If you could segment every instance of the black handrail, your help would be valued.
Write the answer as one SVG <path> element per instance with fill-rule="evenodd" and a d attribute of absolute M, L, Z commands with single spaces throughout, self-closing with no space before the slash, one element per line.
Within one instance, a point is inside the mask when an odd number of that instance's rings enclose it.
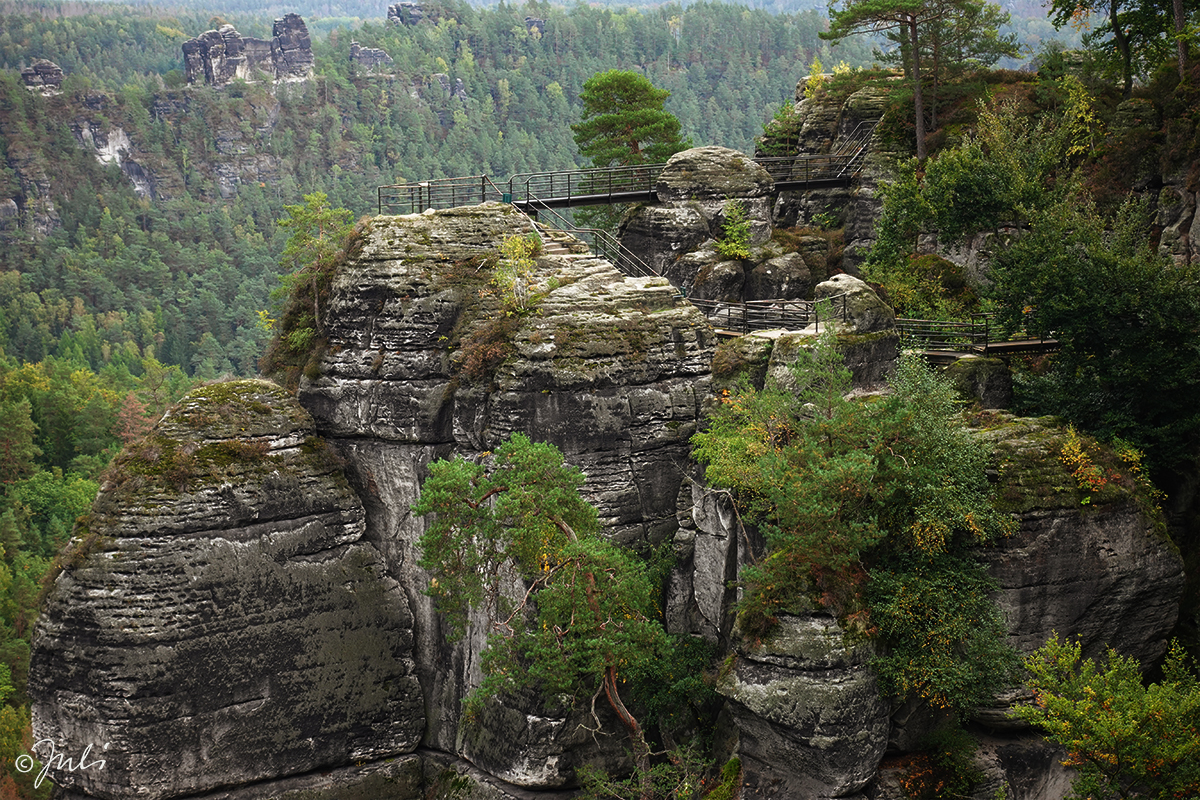
<path fill-rule="evenodd" d="M 780 329 L 803 329 L 813 324 L 818 332 L 822 321 L 821 309 L 826 303 L 830 304 L 832 319 L 845 321 L 848 313 L 848 295 L 844 294 L 818 301 L 797 299 L 789 300 L 768 300 L 735 302 L 687 298 L 691 303 L 703 312 L 715 328 L 731 333 L 746 334 L 756 331 Z"/>
<path fill-rule="evenodd" d="M 378 213 L 419 213 L 427 209 L 439 209 L 480 203 L 491 200 L 524 204 L 531 204 L 540 198 L 543 203 L 554 201 L 578 202 L 582 199 L 595 203 L 625 202 L 632 193 L 653 194 L 665 163 L 646 164 L 566 171 L 523 173 L 511 176 L 506 182 L 507 191 L 503 191 L 486 175 L 447 178 L 378 187 Z M 754 158 L 777 183 L 798 183 L 829 182 L 849 180 L 867 147 L 874 132 L 875 122 L 864 122 L 859 125 L 835 153 L 829 154 Z"/>

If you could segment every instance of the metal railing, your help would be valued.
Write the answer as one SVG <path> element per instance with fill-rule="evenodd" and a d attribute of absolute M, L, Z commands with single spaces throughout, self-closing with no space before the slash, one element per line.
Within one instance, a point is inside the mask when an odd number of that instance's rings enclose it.
<path fill-rule="evenodd" d="M 901 338 L 901 346 L 909 349 L 957 351 L 969 351 L 986 347 L 990 331 L 986 315 L 972 315 L 971 322 L 950 322 L 905 318 L 896 318 L 896 326 Z"/>
<path fill-rule="evenodd" d="M 1022 348 L 1030 350 L 1046 350 L 1057 346 L 1057 339 L 1043 335 L 1032 335 L 1028 331 L 1031 326 L 1028 316 L 1021 329 L 1005 334 L 994 326 L 994 313 L 974 313 L 969 322 L 951 322 L 904 318 L 897 318 L 896 325 L 901 338 L 901 347 L 926 351 L 971 352 L 987 353 L 994 350 L 1005 350 L 1018 353 Z"/>
<path fill-rule="evenodd" d="M 578 226 L 552 209 L 537 206 L 537 198 L 533 198 L 531 205 L 537 212 L 539 216 L 548 215 L 554 219 L 556 229 L 569 233 L 587 244 L 594 254 L 607 260 L 625 275 L 632 277 L 660 277 L 660 274 L 606 230 Z"/>
<path fill-rule="evenodd" d="M 653 196 L 665 162 L 630 166 L 551 172 L 524 173 L 511 176 L 505 183 L 497 185 L 486 175 L 447 178 L 378 187 L 378 212 L 400 214 L 420 213 L 428 209 L 443 209 L 492 201 L 507 202 L 527 206 L 537 203 L 563 205 L 627 202 L 631 195 Z M 830 154 L 755 158 L 776 183 L 798 184 L 849 180 L 860 163 L 873 135 L 877 121 L 867 121 L 859 124 L 839 146 L 838 150 Z"/>
<path fill-rule="evenodd" d="M 512 203 L 527 203 L 551 199 L 602 198 L 619 202 L 622 195 L 653 192 L 665 163 L 544 173 L 525 173 L 512 176 L 507 183 Z"/>
<path fill-rule="evenodd" d="M 814 325 L 819 332 L 821 323 L 836 320 L 846 321 L 848 295 L 839 295 L 822 301 L 802 300 L 772 300 L 733 302 L 687 298 L 691 303 L 704 313 L 714 328 L 731 333 L 745 334 L 756 331 L 777 329 L 798 330 Z"/>
<path fill-rule="evenodd" d="M 416 183 L 385 186 L 378 187 L 378 206 L 380 215 L 385 213 L 384 209 L 409 209 L 405 211 L 392 213 L 420 213 L 427 209 L 444 209 L 479 204 L 488 201 L 504 201 L 504 195 L 486 175 L 427 180 Z"/>
<path fill-rule="evenodd" d="M 755 159 L 771 176 L 775 183 L 814 183 L 820 181 L 828 181 L 840 179 L 853 158 L 852 154 L 826 154 L 782 157 L 767 157 Z"/>

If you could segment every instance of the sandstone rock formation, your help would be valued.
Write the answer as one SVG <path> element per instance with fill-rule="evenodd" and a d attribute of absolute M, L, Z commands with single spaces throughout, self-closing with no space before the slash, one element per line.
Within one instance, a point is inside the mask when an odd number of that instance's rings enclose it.
<path fill-rule="evenodd" d="M 1182 561 L 1167 537 L 1163 521 L 1146 512 L 1153 504 L 1132 481 L 1113 479 L 1098 492 L 1083 492 L 1060 460 L 1065 436 L 1052 420 L 1028 420 L 1000 415 L 977 435 L 992 443 L 997 461 L 997 495 L 1002 506 L 1020 515 L 1019 533 L 979 552 L 1000 587 L 997 599 L 1009 622 L 1011 642 L 1024 653 L 1042 645 L 1054 631 L 1082 642 L 1084 657 L 1100 657 L 1107 646 L 1149 665 L 1166 651 L 1166 640 L 1175 625 L 1184 578 Z"/>
<path fill-rule="evenodd" d="M 353 41 L 350 46 L 349 53 L 349 59 L 353 68 L 359 72 L 370 74 L 392 65 L 394 61 L 383 49 L 363 47 L 357 42 Z"/>
<path fill-rule="evenodd" d="M 53 62 L 45 59 L 34 59 L 30 65 L 21 71 L 21 77 L 25 86 L 31 90 L 38 91 L 45 95 L 59 94 L 64 77 L 63 69 Z"/>
<path fill-rule="evenodd" d="M 412 618 L 404 592 L 383 572 L 377 550 L 364 542 L 364 511 L 305 412 L 279 386 L 246 380 L 196 389 L 163 418 L 147 438 L 124 451 L 108 474 L 91 512 L 79 526 L 37 625 L 29 681 L 36 735 L 76 754 L 90 743 L 107 760 L 103 769 L 54 772 L 55 783 L 92 796 L 167 798 L 388 758 L 414 750 L 425 727 L 423 700 L 414 674 Z"/>
<path fill-rule="evenodd" d="M 314 59 L 307 27 L 299 15 L 290 13 L 274 21 L 272 40 L 266 40 L 241 36 L 232 25 L 222 25 L 219 30 L 210 30 L 182 44 L 187 82 L 192 84 L 199 83 L 215 86 L 225 86 L 237 78 L 249 82 L 260 80 L 281 81 L 305 80 L 312 75 Z"/>
<path fill-rule="evenodd" d="M 733 750 L 742 760 L 744 796 L 771 798 L 826 798 L 851 796 L 863 788 L 873 779 L 887 743 L 888 707 L 878 691 L 875 677 L 868 664 L 874 649 L 868 644 L 848 645 L 835 619 L 821 613 L 798 617 L 781 617 L 778 630 L 768 643 L 739 646 L 729 673 L 718 685 L 718 690 L 730 701 L 725 709 L 736 732 Z"/>
<path fill-rule="evenodd" d="M 773 240 L 769 197 L 775 184 L 767 172 L 744 154 L 722 147 L 701 147 L 675 154 L 667 163 L 655 188 L 659 202 L 640 206 L 622 221 L 619 231 L 620 241 L 691 298 L 726 302 L 762 299 L 810 298 L 814 285 L 828 277 L 829 242 L 818 236 L 803 236 L 789 246 Z M 724 237 L 727 201 L 739 202 L 751 223 L 748 258 L 731 260 L 719 254 L 715 244 Z"/>
<path fill-rule="evenodd" d="M 841 227 L 845 229 L 844 267 L 852 271 L 861 261 L 872 243 L 873 227 L 881 206 L 875 191 L 878 181 L 887 179 L 898 154 L 886 151 L 874 140 L 860 168 L 859 177 L 852 186 L 813 189 L 780 193 L 772 210 L 774 224 L 781 227 Z M 825 154 L 837 151 L 840 143 L 861 125 L 880 118 L 886 105 L 886 91 L 875 87 L 866 87 L 853 94 L 840 106 L 830 103 L 821 93 L 812 99 L 806 96 L 807 77 L 797 84 L 795 95 L 796 122 L 778 141 L 769 137 L 759 142 L 758 152 L 765 154 L 784 152 L 800 156 Z"/>
<path fill-rule="evenodd" d="M 51 181 L 45 170 L 45 163 L 35 156 L 10 152 L 7 161 L 17 179 L 18 191 L 12 200 L 18 211 L 18 218 L 9 222 L 19 222 L 18 227 L 36 239 L 45 238 L 61 225 L 61 217 L 51 198 Z"/>
<path fill-rule="evenodd" d="M 387 12 L 387 22 L 391 24 L 415 25 L 425 18 L 425 12 L 421 4 L 409 2 L 401 2 L 389 6 Z"/>
<path fill-rule="evenodd" d="M 316 377 L 301 384 L 300 397 L 324 434 L 336 439 L 367 507 L 368 537 L 379 546 L 389 572 L 405 586 L 416 614 L 418 666 L 430 716 L 425 745 L 463 754 L 515 783 L 547 787 L 569 780 L 573 767 L 595 750 L 594 740 L 579 741 L 576 726 L 541 709 L 502 707 L 491 712 L 498 728 L 481 738 L 460 726 L 460 699 L 480 678 L 477 654 L 481 639 L 448 646 L 441 623 L 421 590 L 427 578 L 414 564 L 422 522 L 408 513 L 428 461 L 456 452 L 469 455 L 492 449 L 515 430 L 554 444 L 589 476 L 584 491 L 612 535 L 635 546 L 660 542 L 676 530 L 676 505 L 688 456 L 688 439 L 700 420 L 713 348 L 711 330 L 698 310 L 679 300 L 666 280 L 625 278 L 605 261 L 586 255 L 541 256 L 533 279 L 547 291 L 528 314 L 505 316 L 491 278 L 495 257 L 506 237 L 532 231 L 529 221 L 508 205 L 489 204 L 450 211 L 374 219 L 366 232 L 361 254 L 341 269 L 326 307 L 328 342 Z M 529 764 L 512 748 L 534 727 L 544 732 L 541 763 Z M 625 745 L 621 738 L 608 745 L 618 756 Z"/>
<path fill-rule="evenodd" d="M 393 800 L 440 795 L 470 776 L 472 798 L 552 797 L 572 785 L 580 765 L 623 768 L 626 739 L 611 720 L 593 737 L 590 713 L 532 693 L 498 698 L 466 721 L 460 701 L 481 679 L 482 626 L 453 642 L 423 591 L 429 578 L 417 565 L 423 523 L 409 512 L 430 461 L 453 453 L 479 458 L 516 430 L 555 444 L 588 475 L 585 490 L 611 536 L 635 548 L 670 541 L 677 557 L 663 600 L 669 631 L 705 637 L 728 654 L 717 687 L 727 701 L 716 736 L 718 756 L 742 759 L 745 797 L 892 797 L 888 774 L 877 772 L 885 750 L 910 748 L 932 718 L 917 704 L 897 708 L 874 687 L 870 643 L 849 641 L 824 609 L 797 607 L 768 642 L 743 641 L 732 623 L 738 572 L 763 546 L 755 531 L 741 527 L 727 495 L 704 487 L 687 447 L 711 392 L 715 336 L 702 314 L 661 279 L 628 279 L 586 252 L 541 255 L 528 272 L 532 299 L 524 310 L 505 305 L 495 267 L 502 242 L 534 227 L 509 205 L 487 205 L 369 221 L 322 304 L 324 335 L 294 401 L 270 384 L 243 382 L 199 389 L 166 417 L 146 441 L 121 455 L 84 525 L 38 624 L 31 681 L 36 739 L 109 744 L 106 769 L 58 776 L 77 797 L 202 797 L 212 800 L 261 800 L 268 797 Z M 1020 532 L 981 554 L 1000 586 L 997 596 L 1022 652 L 1041 645 L 1052 629 L 1082 637 L 1089 656 L 1108 643 L 1147 662 L 1159 655 L 1177 612 L 1182 568 L 1137 489 L 1115 481 L 1086 505 L 1059 459 L 1062 436 L 1051 424 L 994 414 L 977 433 L 995 448 L 997 496 L 1021 520 Z M 864 283 L 842 274 L 814 289 L 845 307 L 831 324 L 861 387 L 877 386 L 896 357 L 893 315 Z M 1015 798 L 1049 800 L 1066 779 L 1053 758 L 1003 719 L 1018 690 L 979 712 L 979 720 L 996 731 L 980 752 L 990 788 Z M 722 381 L 744 372 L 757 384 L 780 375 L 816 330 L 745 337 L 714 352 Z"/>
<path fill-rule="evenodd" d="M 766 171 L 747 156 L 729 148 L 709 146 L 690 149 L 676 154 L 669 159 L 657 181 L 658 204 L 637 208 L 632 216 L 622 222 L 619 235 L 623 243 L 659 272 L 669 277 L 669 268 L 676 259 L 708 239 L 720 238 L 725 215 L 725 205 L 728 200 L 741 201 L 752 223 L 751 244 L 760 245 L 770 238 L 769 195 L 774 182 Z"/>

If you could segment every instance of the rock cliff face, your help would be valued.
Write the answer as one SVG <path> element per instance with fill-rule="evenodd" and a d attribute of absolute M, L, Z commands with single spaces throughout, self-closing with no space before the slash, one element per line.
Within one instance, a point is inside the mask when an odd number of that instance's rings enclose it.
<path fill-rule="evenodd" d="M 460 787 L 473 798 L 512 798 L 569 787 L 584 763 L 618 770 L 626 765 L 624 736 L 593 736 L 582 726 L 591 716 L 532 693 L 493 701 L 472 722 L 462 719 L 461 700 L 479 681 L 483 630 L 452 643 L 424 591 L 428 578 L 416 565 L 423 523 L 409 512 L 430 461 L 453 453 L 478 458 L 516 430 L 555 444 L 588 475 L 585 490 L 611 535 L 634 548 L 669 541 L 678 557 L 663 603 L 669 630 L 701 636 L 726 649 L 717 689 L 726 699 L 715 748 L 743 764 L 743 797 L 895 797 L 893 772 L 879 767 L 886 752 L 908 748 L 935 716 L 917 704 L 900 707 L 879 694 L 869 666 L 871 644 L 846 641 L 835 619 L 818 607 L 783 619 L 779 634 L 767 642 L 742 641 L 732 625 L 733 579 L 762 543 L 739 526 L 726 497 L 690 477 L 688 441 L 712 387 L 713 332 L 701 314 L 661 279 L 629 279 L 587 253 L 541 255 L 528 269 L 531 300 L 521 312 L 505 302 L 495 265 L 505 239 L 532 232 L 531 222 L 507 205 L 489 205 L 370 221 L 357 254 L 341 267 L 323 307 L 325 337 L 295 400 L 268 383 L 244 382 L 200 388 L 166 416 L 147 440 L 122 453 L 83 524 L 38 624 L 33 655 L 34 736 L 72 750 L 107 745 L 105 769 L 54 772 L 73 798 L 171 797 L 414 800 Z M 1134 488 L 1114 483 L 1085 505 L 1058 459 L 1062 436 L 1047 423 L 991 415 L 977 434 L 993 444 L 998 495 L 1021 520 L 1020 533 L 984 553 L 1017 647 L 1028 652 L 1055 630 L 1083 637 L 1089 655 L 1109 642 L 1147 662 L 1159 655 L 1177 612 L 1183 570 Z M 1003 713 L 1019 692 L 980 712 L 979 720 L 997 731 L 981 752 L 990 788 L 1013 798 L 1051 800 L 1065 779 L 1053 756 L 1005 723 Z M 895 358 L 895 331 L 889 310 L 859 280 L 843 275 L 817 286 L 817 294 L 847 296 L 845 319 L 834 324 L 861 386 L 878 384 Z M 721 348 L 716 360 L 758 382 L 780 373 L 812 332 L 778 332 Z"/>
<path fill-rule="evenodd" d="M 876 196 L 876 188 L 880 180 L 886 180 L 900 154 L 885 150 L 875 138 L 867 151 L 857 179 L 852 186 L 779 193 L 772 211 L 774 223 L 782 227 L 816 227 L 827 226 L 844 228 L 844 267 L 852 271 L 862 260 L 871 244 L 873 227 L 881 206 Z M 824 96 L 806 97 L 807 77 L 798 83 L 795 94 L 796 123 L 786 137 L 778 140 L 767 137 L 760 142 L 759 151 L 765 154 L 783 152 L 804 156 L 835 152 L 841 142 L 861 125 L 881 118 L 886 104 L 886 92 L 877 88 L 867 87 L 851 95 L 840 105 L 829 102 Z"/>
<path fill-rule="evenodd" d="M 471 455 L 493 448 L 515 430 L 554 444 L 589 476 L 584 491 L 612 535 L 632 545 L 654 544 L 673 534 L 689 439 L 699 421 L 714 343 L 710 327 L 693 307 L 677 299 L 666 280 L 624 278 L 606 262 L 584 254 L 539 257 L 533 279 L 549 292 L 524 316 L 504 316 L 492 278 L 493 260 L 506 237 L 530 232 L 530 222 L 510 207 L 494 204 L 415 216 L 377 218 L 370 227 L 360 256 L 338 274 L 327 312 L 328 341 L 319 376 L 302 385 L 299 398 L 346 455 L 350 473 L 368 508 L 368 537 L 379 547 L 389 571 L 406 587 L 416 615 L 418 666 L 428 706 L 427 745 L 464 754 L 510 781 L 527 785 L 558 786 L 594 744 L 561 716 L 512 707 L 493 711 L 504 735 L 471 736 L 460 725 L 460 698 L 479 678 L 477 653 L 468 646 L 447 647 L 441 624 L 421 590 L 427 578 L 415 567 L 415 544 L 423 525 L 408 512 L 428 461 L 455 452 Z M 541 726 L 543 759 L 532 759 L 513 744 L 530 739 L 530 726 Z"/>
<path fill-rule="evenodd" d="M 258 80 L 287 81 L 304 80 L 312 76 L 314 60 L 307 26 L 299 15 L 291 13 L 274 21 L 272 40 L 266 40 L 241 36 L 232 25 L 223 25 L 220 29 L 208 31 L 182 44 L 187 82 L 224 87 L 237 78 L 249 82 Z"/>
<path fill-rule="evenodd" d="M 1065 435 L 1049 420 L 1022 420 L 999 415 L 977 435 L 992 443 L 997 461 L 999 501 L 1020 515 L 1019 532 L 980 553 L 1001 588 L 997 598 L 1007 617 L 1012 643 L 1024 653 L 1041 646 L 1056 630 L 1081 641 L 1084 657 L 1097 658 L 1110 646 L 1148 666 L 1165 653 L 1167 637 L 1177 621 L 1184 580 L 1182 560 L 1167 538 L 1164 524 L 1144 511 L 1148 501 L 1131 485 L 1110 484 L 1097 494 L 1082 492 L 1060 461 Z"/>
<path fill-rule="evenodd" d="M 80 526 L 41 616 L 33 650 L 30 685 L 36 729 L 59 749 L 104 751 L 104 768 L 56 774 L 55 782 L 92 796 L 166 798 L 385 758 L 414 750 L 424 729 L 423 707 L 412 656 L 412 615 L 400 586 L 384 573 L 377 551 L 364 542 L 364 509 L 314 430 L 310 416 L 273 384 L 246 381 L 198 389 L 181 401 L 141 444 L 124 451 L 108 475 L 90 514 Z"/>
<path fill-rule="evenodd" d="M 828 243 L 816 235 L 805 237 L 789 249 L 772 240 L 771 193 L 774 183 L 767 171 L 741 152 L 722 147 L 701 147 L 678 153 L 667 162 L 656 185 L 657 203 L 639 206 L 620 223 L 620 241 L 691 298 L 726 301 L 809 298 L 815 285 L 828 276 Z M 740 204 L 750 222 L 749 253 L 745 259 L 728 259 L 717 252 L 716 243 L 725 237 L 726 205 L 729 200 Z"/>

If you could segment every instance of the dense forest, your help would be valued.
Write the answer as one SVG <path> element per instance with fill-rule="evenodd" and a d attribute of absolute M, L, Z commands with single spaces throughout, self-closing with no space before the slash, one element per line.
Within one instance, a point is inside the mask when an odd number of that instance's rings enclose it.
<path fill-rule="evenodd" d="M 377 186 L 406 180 L 486 173 L 494 176 L 584 166 L 570 131 L 581 115 L 580 91 L 592 74 L 614 68 L 635 70 L 671 94 L 665 104 L 692 142 L 752 150 L 765 124 L 786 107 L 811 64 L 865 66 L 877 59 L 872 42 L 857 36 L 834 45 L 818 37 L 829 26 L 823 4 L 783 2 L 668 4 L 637 8 L 579 4 L 567 9 L 541 2 L 483 8 L 458 0 L 426 3 L 430 19 L 417 26 L 386 25 L 384 7 L 351 2 L 272 5 L 231 0 L 194 8 L 0 0 L 0 547 L 0 748 L 0 760 L 12 764 L 28 725 L 24 681 L 41 577 L 98 489 L 105 466 L 122 444 L 139 436 L 162 410 L 196 382 L 256 373 L 280 305 L 281 258 L 288 236 L 285 208 L 318 191 L 356 217 L 375 212 Z M 226 21 L 246 36 L 270 37 L 272 18 L 294 10 L 304 15 L 314 38 L 315 76 L 294 84 L 242 83 L 220 88 L 186 85 L 181 43 Z M 1078 41 L 1077 31 L 1056 32 L 1039 7 L 1026 3 L 1012 28 L 1027 52 L 1057 53 L 1050 40 Z M 39 57 L 55 61 L 66 73 L 60 94 L 45 96 L 24 87 L 18 72 Z M 394 63 L 370 74 L 355 68 L 348 56 L 351 41 L 386 51 Z M 0 797 L 33 796 L 32 775 L 0 774 Z"/>
<path fill-rule="evenodd" d="M 31 629 L 42 577 L 98 488 L 106 462 L 192 384 L 225 374 L 254 375 L 267 339 L 287 234 L 285 207 L 316 191 L 358 216 L 374 212 L 376 186 L 406 179 L 484 173 L 497 175 L 582 165 L 569 126 L 578 120 L 581 84 L 599 70 L 635 68 L 672 93 L 669 105 L 693 140 L 750 149 L 764 122 L 787 100 L 815 55 L 834 60 L 817 36 L 825 17 L 816 11 L 780 15 L 723 4 L 616 11 L 579 6 L 569 11 L 543 4 L 485 10 L 462 3 L 441 3 L 432 25 L 387 27 L 382 8 L 352 32 L 328 5 L 311 21 L 316 76 L 308 82 L 284 85 L 186 86 L 181 43 L 228 20 L 245 36 L 270 37 L 272 18 L 295 7 L 240 15 L 237 6 L 198 11 L 73 3 L 16 3 L 0 5 L 0 202 L 24 213 L 0 218 L 0 544 L 0 694 L 9 700 L 0 714 L 0 759 L 9 765 L 29 744 L 25 687 Z M 36 58 L 51 59 L 65 70 L 62 93 L 48 97 L 26 89 L 18 73 Z M 351 39 L 387 50 L 395 63 L 380 75 L 356 75 L 347 57 Z M 31 776 L 4 769 L 0 797 L 35 796 Z M 97 155 L 117 129 L 129 140 L 121 163 Z M 862 43 L 842 49 L 838 56 L 862 63 L 870 49 Z M 526 15 L 546 21 L 540 33 L 525 27 Z M 463 91 L 444 92 L 438 74 Z M 130 175 L 146 179 L 139 192 Z"/>

